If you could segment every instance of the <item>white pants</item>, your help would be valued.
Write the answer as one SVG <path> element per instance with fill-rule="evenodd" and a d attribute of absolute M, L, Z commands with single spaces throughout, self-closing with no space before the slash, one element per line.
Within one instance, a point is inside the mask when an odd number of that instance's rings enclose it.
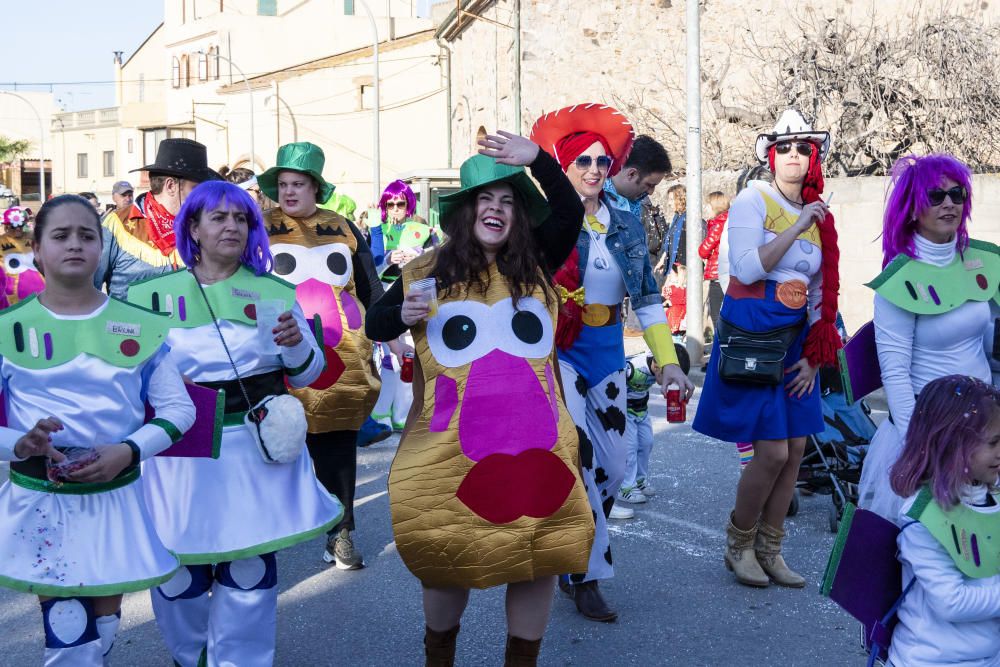
<path fill-rule="evenodd" d="M 625 475 L 626 457 L 624 434 L 626 426 L 625 412 L 626 406 L 625 376 L 624 369 L 613 372 L 583 393 L 578 389 L 586 384 L 570 364 L 560 361 L 560 366 L 567 409 L 577 427 L 580 438 L 580 454 L 583 480 L 595 519 L 595 534 L 587 572 L 571 574 L 571 581 L 575 583 L 612 578 L 614 574 L 607 522 L 607 517 Z"/>

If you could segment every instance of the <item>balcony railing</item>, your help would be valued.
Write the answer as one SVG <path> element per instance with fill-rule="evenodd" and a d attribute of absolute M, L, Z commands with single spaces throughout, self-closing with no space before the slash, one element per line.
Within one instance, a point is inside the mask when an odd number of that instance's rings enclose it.
<path fill-rule="evenodd" d="M 90 128 L 115 125 L 119 123 L 119 112 L 118 107 L 107 108 L 54 114 L 52 120 L 52 131 L 59 131 L 77 128 Z"/>

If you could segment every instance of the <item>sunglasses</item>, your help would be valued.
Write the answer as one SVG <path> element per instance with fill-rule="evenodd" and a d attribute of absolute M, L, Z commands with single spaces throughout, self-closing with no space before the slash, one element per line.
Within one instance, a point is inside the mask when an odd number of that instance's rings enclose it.
<path fill-rule="evenodd" d="M 777 154 L 786 154 L 790 152 L 794 146 L 799 155 L 809 157 L 812 153 L 815 147 L 809 142 L 780 142 L 775 145 L 775 150 Z"/>
<path fill-rule="evenodd" d="M 578 169 L 585 171 L 590 169 L 595 160 L 592 156 L 584 155 L 580 155 L 575 159 L 574 163 Z M 596 163 L 598 171 L 607 171 L 610 169 L 612 162 L 612 158 L 605 155 L 596 157 Z"/>
<path fill-rule="evenodd" d="M 405 209 L 407 206 L 407 202 L 403 201 L 388 201 L 385 205 L 386 209 L 400 208 Z"/>
<path fill-rule="evenodd" d="M 953 204 L 958 205 L 962 205 L 967 198 L 968 194 L 965 188 L 960 186 L 955 186 L 946 191 L 939 188 L 931 189 L 927 191 L 927 196 L 932 206 L 938 206 L 942 204 L 947 195 Z"/>

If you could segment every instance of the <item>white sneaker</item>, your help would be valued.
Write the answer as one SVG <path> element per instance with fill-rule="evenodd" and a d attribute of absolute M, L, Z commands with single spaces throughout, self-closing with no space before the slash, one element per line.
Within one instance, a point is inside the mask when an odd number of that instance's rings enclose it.
<path fill-rule="evenodd" d="M 617 494 L 617 500 L 623 502 L 633 504 L 639 504 L 647 502 L 646 496 L 636 487 L 622 487 Z"/>
<path fill-rule="evenodd" d="M 652 497 L 656 495 L 656 492 L 653 486 L 649 484 L 645 477 L 636 481 L 636 488 L 640 492 L 646 497 Z"/>
<path fill-rule="evenodd" d="M 609 519 L 629 519 L 634 518 L 635 513 L 633 509 L 620 506 L 616 503 L 612 508 L 609 515 Z"/>

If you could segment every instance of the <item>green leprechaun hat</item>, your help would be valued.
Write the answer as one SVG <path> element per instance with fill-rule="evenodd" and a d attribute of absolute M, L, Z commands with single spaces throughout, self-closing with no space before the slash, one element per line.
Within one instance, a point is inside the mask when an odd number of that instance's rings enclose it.
<path fill-rule="evenodd" d="M 550 209 L 544 197 L 525 171 L 523 167 L 500 164 L 490 157 L 477 154 L 468 159 L 461 165 L 460 172 L 461 189 L 456 192 L 441 196 L 438 201 L 438 205 L 441 227 L 445 233 L 449 233 L 452 214 L 462 203 L 478 189 L 484 186 L 499 182 L 507 182 L 524 197 L 532 227 L 536 227 L 546 220 L 550 214 Z"/>
<path fill-rule="evenodd" d="M 325 181 L 322 174 L 325 163 L 325 156 L 321 148 L 309 142 L 297 142 L 284 145 L 278 149 L 276 165 L 257 177 L 259 187 L 264 194 L 273 201 L 278 202 L 277 182 L 278 174 L 282 171 L 294 171 L 310 175 L 319 185 L 318 202 L 326 202 L 333 193 L 335 186 Z"/>

